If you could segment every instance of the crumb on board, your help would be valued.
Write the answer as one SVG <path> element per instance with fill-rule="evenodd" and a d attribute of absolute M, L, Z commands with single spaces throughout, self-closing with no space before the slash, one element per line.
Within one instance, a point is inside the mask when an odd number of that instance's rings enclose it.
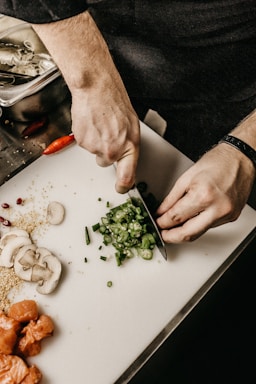
<path fill-rule="evenodd" d="M 20 289 L 23 282 L 14 272 L 13 268 L 0 267 L 0 310 L 4 311 L 8 310 L 8 309 L 11 304 L 11 300 L 9 296 L 11 292 L 16 293 Z"/>
<path fill-rule="evenodd" d="M 36 231 L 43 232 L 47 223 L 45 218 L 38 212 L 35 211 L 35 210 L 31 210 L 33 211 L 18 213 L 16 212 L 12 219 L 12 226 L 22 229 L 26 231 L 30 234 L 32 234 Z"/>

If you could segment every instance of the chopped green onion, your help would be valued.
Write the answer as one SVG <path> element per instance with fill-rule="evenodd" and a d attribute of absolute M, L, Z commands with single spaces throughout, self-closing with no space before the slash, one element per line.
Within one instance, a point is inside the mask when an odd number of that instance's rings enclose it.
<path fill-rule="evenodd" d="M 116 262 L 118 266 L 122 265 L 123 261 L 136 255 L 140 256 L 144 259 L 149 260 L 153 258 L 153 250 L 156 244 L 156 235 L 154 227 L 151 222 L 141 200 L 132 198 L 134 199 L 129 199 L 123 204 L 113 208 L 103 217 L 101 219 L 101 224 L 96 229 L 103 235 L 103 245 L 112 245 L 116 250 L 115 254 Z"/>
<path fill-rule="evenodd" d="M 151 260 L 153 256 L 153 253 L 151 249 L 138 249 L 138 253 L 140 257 L 141 256 L 143 259 L 147 260 Z"/>
<path fill-rule="evenodd" d="M 101 219 L 102 225 L 106 225 L 109 224 L 109 221 L 107 217 L 102 217 Z"/>
<path fill-rule="evenodd" d="M 108 234 L 104 234 L 103 239 L 104 246 L 105 245 L 111 244 L 112 240 L 112 237 Z"/>
<path fill-rule="evenodd" d="M 91 244 L 90 243 L 90 238 L 88 228 L 86 225 L 85 230 L 85 240 L 87 245 Z"/>
<path fill-rule="evenodd" d="M 107 231 L 107 227 L 104 225 L 100 225 L 99 227 L 99 231 L 102 235 L 103 234 Z"/>
<path fill-rule="evenodd" d="M 100 259 L 104 261 L 108 260 L 107 259 L 107 257 L 105 256 L 100 256 Z"/>
<path fill-rule="evenodd" d="M 94 232 L 98 230 L 100 226 L 100 223 L 97 223 L 93 225 L 92 228 L 92 229 Z"/>
<path fill-rule="evenodd" d="M 112 281 L 108 281 L 107 284 L 108 287 L 112 287 L 113 284 Z"/>

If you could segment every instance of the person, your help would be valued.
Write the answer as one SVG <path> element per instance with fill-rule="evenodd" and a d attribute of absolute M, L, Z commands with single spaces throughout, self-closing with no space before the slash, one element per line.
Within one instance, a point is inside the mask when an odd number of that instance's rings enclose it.
<path fill-rule="evenodd" d="M 253 187 L 256 173 L 256 71 L 256 3 L 252 0 L 197 1 L 147 0 L 126 1 L 122 0 L 73 1 L 61 0 L 56 3 L 46 0 L 31 4 L 28 0 L 5 0 L 0 3 L 0 12 L 30 22 L 60 69 L 72 95 L 72 129 L 79 145 L 96 155 L 96 161 L 102 167 L 117 162 L 116 190 L 123 194 L 133 186 L 139 154 L 140 133 L 139 120 L 148 107 L 157 110 L 169 123 L 164 137 L 196 161 L 178 180 L 157 210 L 157 222 L 161 230 L 164 241 L 168 243 L 178 243 L 195 240 L 209 229 L 237 219 L 246 203 Z"/>

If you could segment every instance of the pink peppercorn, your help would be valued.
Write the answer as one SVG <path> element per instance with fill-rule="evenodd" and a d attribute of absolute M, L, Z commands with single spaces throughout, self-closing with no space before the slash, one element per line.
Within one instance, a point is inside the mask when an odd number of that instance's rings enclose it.
<path fill-rule="evenodd" d="M 1 223 L 5 226 L 11 226 L 11 222 L 8 220 L 6 219 Z"/>
<path fill-rule="evenodd" d="M 2 202 L 1 207 L 5 209 L 10 207 L 8 203 L 3 203 Z"/>

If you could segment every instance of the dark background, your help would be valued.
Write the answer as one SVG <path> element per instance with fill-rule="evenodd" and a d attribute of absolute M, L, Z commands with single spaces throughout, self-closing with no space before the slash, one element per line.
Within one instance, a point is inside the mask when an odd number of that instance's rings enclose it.
<path fill-rule="evenodd" d="M 225 384 L 235 383 L 252 384 L 256 382 L 255 357 L 256 359 L 255 347 L 256 343 L 255 288 L 256 254 L 256 239 L 254 239 L 209 292 L 145 365 L 129 383 L 134 384 L 154 383 L 159 384 Z"/>

